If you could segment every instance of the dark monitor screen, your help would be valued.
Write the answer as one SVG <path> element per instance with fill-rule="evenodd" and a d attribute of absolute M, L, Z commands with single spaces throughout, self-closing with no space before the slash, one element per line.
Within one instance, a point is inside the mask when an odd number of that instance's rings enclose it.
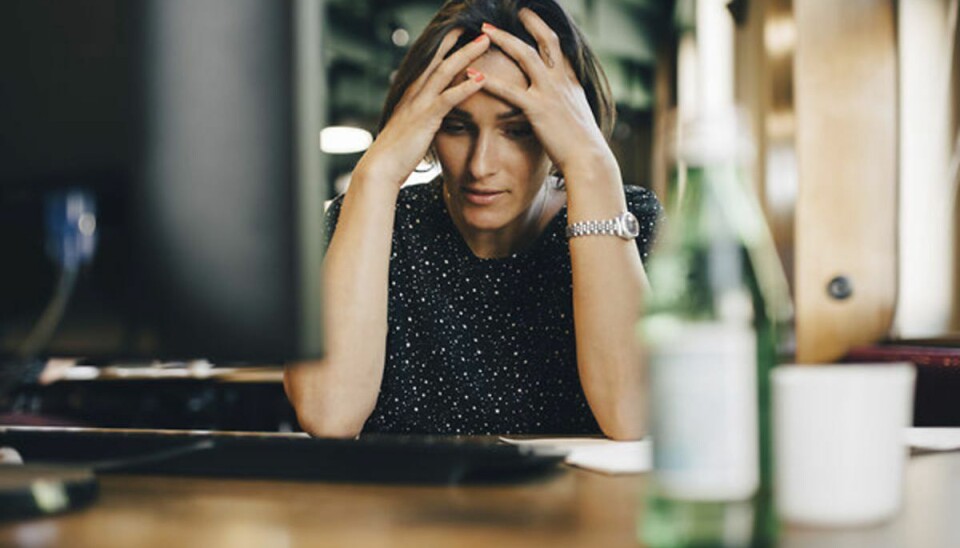
<path fill-rule="evenodd" d="M 13 0 L 3 3 L 0 32 L 0 255 L 0 357 L 67 356 L 120 359 L 207 358 L 216 361 L 262 362 L 314 357 L 321 353 L 319 274 L 324 189 L 318 140 L 322 111 L 321 0 L 88 0 L 83 2 Z"/>

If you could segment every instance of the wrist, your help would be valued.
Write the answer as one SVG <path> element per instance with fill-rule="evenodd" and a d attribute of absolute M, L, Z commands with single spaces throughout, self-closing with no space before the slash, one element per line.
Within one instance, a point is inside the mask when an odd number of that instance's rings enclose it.
<path fill-rule="evenodd" d="M 405 162 L 394 154 L 389 152 L 390 145 L 378 139 L 371 145 L 360 159 L 354 168 L 351 180 L 359 180 L 368 185 L 375 185 L 384 189 L 392 186 L 397 192 L 417 164 L 410 165 L 409 160 Z"/>
<path fill-rule="evenodd" d="M 598 154 L 589 161 L 575 163 L 563 171 L 568 201 L 568 221 L 572 223 L 576 222 L 606 219 L 622 213 L 627 209 L 620 169 L 613 154 Z"/>
<path fill-rule="evenodd" d="M 387 179 L 365 171 L 359 172 L 355 170 L 352 175 L 347 194 L 353 196 L 354 200 L 365 204 L 369 207 L 380 208 L 375 204 L 381 204 L 385 208 L 394 208 L 398 199 L 401 185 L 392 183 Z"/>
<path fill-rule="evenodd" d="M 621 180 L 620 169 L 616 159 L 609 147 L 605 147 L 581 151 L 573 160 L 562 165 L 558 166 L 568 184 L 576 185 L 580 181 L 591 181 L 591 186 L 597 181 L 610 179 L 620 184 Z"/>
<path fill-rule="evenodd" d="M 352 172 L 350 180 L 350 187 L 361 187 L 365 189 L 374 189 L 379 193 L 390 196 L 396 196 L 399 192 L 404 179 L 398 177 L 389 170 L 379 169 L 377 167 L 364 165 L 362 160 Z"/>

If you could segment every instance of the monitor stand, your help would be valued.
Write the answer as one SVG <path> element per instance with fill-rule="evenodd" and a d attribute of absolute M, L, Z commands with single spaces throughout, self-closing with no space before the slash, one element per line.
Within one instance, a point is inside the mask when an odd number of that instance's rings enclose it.
<path fill-rule="evenodd" d="M 41 517 L 86 507 L 96 499 L 99 491 L 99 483 L 92 469 L 76 466 L 0 464 L 0 521 Z"/>

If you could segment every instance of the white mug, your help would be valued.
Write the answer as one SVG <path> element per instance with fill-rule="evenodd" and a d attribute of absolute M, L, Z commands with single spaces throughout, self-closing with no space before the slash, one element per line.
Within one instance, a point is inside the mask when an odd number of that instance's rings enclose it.
<path fill-rule="evenodd" d="M 795 524 L 833 527 L 867 525 L 884 521 L 898 514 L 902 502 L 904 465 L 909 451 L 903 440 L 903 430 L 912 424 L 915 367 L 908 363 L 887 364 L 817 365 L 794 365 L 777 367 L 772 374 L 776 507 L 782 519 Z"/>

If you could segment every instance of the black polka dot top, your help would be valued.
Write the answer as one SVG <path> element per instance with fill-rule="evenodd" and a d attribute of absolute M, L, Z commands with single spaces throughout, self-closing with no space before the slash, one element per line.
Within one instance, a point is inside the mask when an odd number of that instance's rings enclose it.
<path fill-rule="evenodd" d="M 476 258 L 456 228 L 443 202 L 441 180 L 405 187 L 399 194 L 389 270 L 388 327 L 385 370 L 376 407 L 365 426 L 364 432 L 450 434 L 594 434 L 600 431 L 587 403 L 578 377 L 573 320 L 571 263 L 565 231 L 567 220 L 565 205 L 531 247 L 502 259 Z M 636 243 L 642 258 L 646 259 L 662 209 L 651 191 L 628 185 L 625 189 L 629 209 L 640 221 L 641 231 Z M 334 231 L 343 196 L 335 199 L 326 216 L 327 235 Z"/>

